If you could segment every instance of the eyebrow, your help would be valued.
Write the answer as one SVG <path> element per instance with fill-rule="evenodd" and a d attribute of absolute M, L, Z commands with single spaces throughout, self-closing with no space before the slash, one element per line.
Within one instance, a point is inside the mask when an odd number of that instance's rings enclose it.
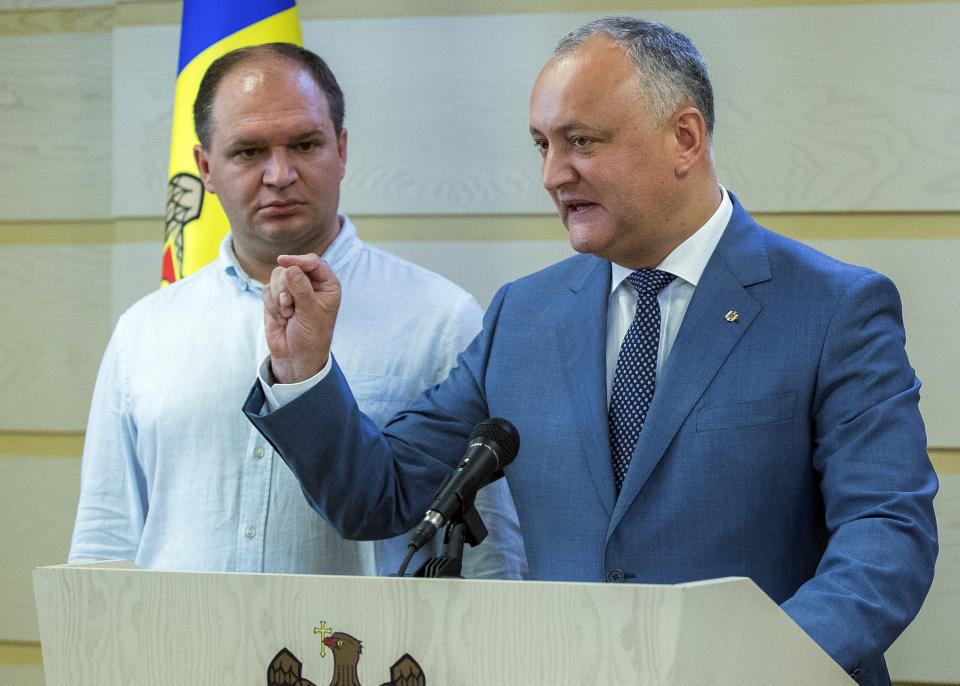
<path fill-rule="evenodd" d="M 570 131 L 584 129 L 594 131 L 598 130 L 597 127 L 589 125 L 583 122 L 576 120 L 565 123 L 565 124 L 558 128 L 561 133 L 569 133 Z M 533 126 L 529 126 L 529 130 L 532 136 L 538 134 L 543 135 L 540 130 Z"/>
<path fill-rule="evenodd" d="M 231 141 L 228 147 L 233 148 L 241 147 L 241 148 L 262 146 L 266 144 L 266 140 L 262 138 L 241 138 Z M 323 130 L 318 128 L 299 134 L 288 140 L 288 144 L 293 143 L 293 144 L 319 136 L 326 136 Z"/>

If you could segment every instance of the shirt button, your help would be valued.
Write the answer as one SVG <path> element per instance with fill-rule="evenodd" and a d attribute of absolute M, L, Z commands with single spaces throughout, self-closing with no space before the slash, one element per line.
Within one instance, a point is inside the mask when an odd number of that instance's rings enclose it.
<path fill-rule="evenodd" d="M 251 526 L 246 528 L 244 532 L 247 538 L 254 538 L 256 534 L 256 529 Z"/>
<path fill-rule="evenodd" d="M 606 581 L 612 583 L 616 583 L 624 581 L 624 572 L 620 569 L 615 569 L 607 570 L 606 577 Z"/>
<path fill-rule="evenodd" d="M 256 447 L 253 453 L 256 459 L 260 459 L 264 457 L 265 453 L 264 449 L 261 447 Z"/>

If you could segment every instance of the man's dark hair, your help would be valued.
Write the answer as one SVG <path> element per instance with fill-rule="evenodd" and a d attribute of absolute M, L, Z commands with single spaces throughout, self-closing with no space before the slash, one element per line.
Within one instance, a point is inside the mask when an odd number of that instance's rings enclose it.
<path fill-rule="evenodd" d="M 665 122 L 670 115 L 686 102 L 691 102 L 703 115 L 708 135 L 712 135 L 714 124 L 714 97 L 706 66 L 699 52 L 688 37 L 666 26 L 629 17 L 609 17 L 591 22 L 563 38 L 555 48 L 555 55 L 562 55 L 573 51 L 593 36 L 605 36 L 626 51 L 637 71 L 643 89 L 660 123 Z"/>
<path fill-rule="evenodd" d="M 289 59 L 310 73 L 326 98 L 331 119 L 337 136 L 341 134 L 345 110 L 343 94 L 332 71 L 323 59 L 311 51 L 291 43 L 277 42 L 239 48 L 220 57 L 211 64 L 202 78 L 194 104 L 194 125 L 197 136 L 203 148 L 208 149 L 212 138 L 215 124 L 213 114 L 213 106 L 217 90 L 223 79 L 234 69 L 242 64 L 264 56 L 271 56 Z"/>

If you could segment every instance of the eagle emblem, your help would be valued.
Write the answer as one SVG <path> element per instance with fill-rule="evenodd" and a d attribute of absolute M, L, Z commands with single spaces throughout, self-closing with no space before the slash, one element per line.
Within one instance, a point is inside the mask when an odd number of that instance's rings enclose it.
<path fill-rule="evenodd" d="M 204 188 L 201 179 L 193 174 L 182 172 L 170 178 L 168 182 L 165 216 L 165 245 L 162 270 L 162 278 L 167 284 L 176 281 L 182 273 L 184 260 L 184 227 L 199 217 L 203 206 Z"/>
<path fill-rule="evenodd" d="M 329 648 L 333 656 L 333 673 L 328 686 L 362 686 L 358 676 L 357 666 L 362 652 L 362 642 L 348 633 L 334 632 L 323 638 L 322 657 L 325 653 L 324 648 Z M 267 686 L 318 686 L 302 676 L 302 662 L 284 646 L 274 657 L 267 669 Z M 390 668 L 390 680 L 378 686 L 426 686 L 426 679 L 422 669 L 413 657 L 405 652 Z"/>

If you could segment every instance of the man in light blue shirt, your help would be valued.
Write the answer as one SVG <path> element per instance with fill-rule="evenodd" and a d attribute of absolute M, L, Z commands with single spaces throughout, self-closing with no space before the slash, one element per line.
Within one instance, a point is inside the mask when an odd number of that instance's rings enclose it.
<path fill-rule="evenodd" d="M 406 550 L 406 536 L 375 542 L 343 541 L 306 503 L 297 480 L 239 410 L 248 389 L 247 371 L 266 355 L 261 294 L 280 253 L 320 253 L 341 280 L 343 304 L 332 343 L 367 413 L 383 423 L 427 386 L 441 381 L 480 327 L 480 308 L 469 294 L 440 277 L 361 242 L 348 217 L 338 214 L 339 185 L 345 171 L 347 132 L 343 127 L 343 95 L 323 60 L 296 46 L 278 44 L 234 51 L 213 64 L 202 82 L 194 112 L 200 145 L 194 153 L 206 191 L 217 194 L 232 225 L 215 261 L 190 277 L 145 297 L 121 317 L 105 354 L 94 393 L 83 455 L 81 496 L 69 559 L 72 563 L 127 558 L 148 569 L 365 574 L 396 572 Z M 491 535 L 479 548 L 466 550 L 463 576 L 518 578 L 526 565 L 509 491 L 502 481 L 481 491 L 476 502 Z"/>

